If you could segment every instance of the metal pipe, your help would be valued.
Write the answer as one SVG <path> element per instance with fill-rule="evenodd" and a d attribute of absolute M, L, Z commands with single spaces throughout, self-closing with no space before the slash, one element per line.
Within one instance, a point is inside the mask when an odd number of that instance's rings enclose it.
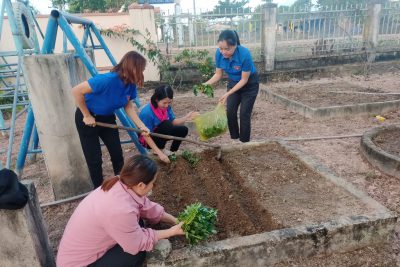
<path fill-rule="evenodd" d="M 16 165 L 16 173 L 20 176 L 22 175 L 22 171 L 24 166 L 31 136 L 34 124 L 34 115 L 31 106 L 29 106 L 28 111 L 28 112 L 22 137 Z"/>
<path fill-rule="evenodd" d="M 50 15 L 48 22 L 46 30 L 46 35 L 43 42 L 41 53 L 44 54 L 52 54 L 54 51 L 56 40 L 57 35 L 58 25 L 57 19 L 51 16 Z"/>
<path fill-rule="evenodd" d="M 85 65 L 92 76 L 95 76 L 98 72 L 89 56 L 87 54 L 85 50 L 80 42 L 77 38 L 68 22 L 64 17 L 65 16 L 61 15 L 58 18 L 58 23 L 60 27 L 65 33 L 68 39 L 72 45 L 75 49 L 76 52 L 82 61 Z"/>
<path fill-rule="evenodd" d="M 22 64 L 22 58 L 18 56 L 18 65 L 17 72 L 15 89 L 14 93 L 12 110 L 11 121 L 11 126 L 9 134 L 9 139 L 7 155 L 6 162 L 6 168 L 10 169 L 11 164 L 12 152 L 13 145 L 14 141 L 14 135 L 16 119 L 16 113 L 18 97 L 18 89 L 20 85 L 20 77 L 21 71 L 20 73 L 20 68 Z"/>
<path fill-rule="evenodd" d="M 59 19 L 60 17 L 64 17 L 68 22 L 69 23 L 76 24 L 89 25 L 93 22 L 87 19 L 76 16 L 63 11 L 60 11 L 53 9 L 50 14 L 52 18 Z"/>
<path fill-rule="evenodd" d="M 111 53 L 111 52 L 104 41 L 100 33 L 93 23 L 90 26 L 90 27 L 95 35 L 97 37 L 100 44 L 103 48 L 104 50 L 111 62 L 113 66 L 117 65 L 117 63 L 115 59 Z"/>
<path fill-rule="evenodd" d="M 5 7 L 5 1 L 6 1 L 8 0 L 4 0 L 1 2 L 0 13 L 0 39 L 1 41 L 2 28 L 4 19 Z"/>

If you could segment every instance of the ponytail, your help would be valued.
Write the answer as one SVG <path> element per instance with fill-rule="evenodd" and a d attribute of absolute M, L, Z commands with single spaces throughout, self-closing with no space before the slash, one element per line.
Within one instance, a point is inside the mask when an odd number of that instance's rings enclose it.
<path fill-rule="evenodd" d="M 235 33 L 237 40 L 237 45 L 240 46 L 240 39 L 238 34 L 236 30 L 233 30 L 234 34 Z"/>
<path fill-rule="evenodd" d="M 119 180 L 120 179 L 119 176 L 115 176 L 112 178 L 110 178 L 104 181 L 103 182 L 101 186 L 101 189 L 106 192 L 110 190 Z"/>

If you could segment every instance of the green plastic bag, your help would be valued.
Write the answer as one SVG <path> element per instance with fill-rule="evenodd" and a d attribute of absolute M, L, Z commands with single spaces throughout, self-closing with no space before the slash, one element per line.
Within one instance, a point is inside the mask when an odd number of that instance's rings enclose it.
<path fill-rule="evenodd" d="M 196 126 L 196 129 L 200 137 L 200 140 L 205 141 L 213 137 L 219 136 L 227 131 L 227 117 L 225 107 L 224 105 L 218 104 L 214 110 L 200 115 L 195 118 L 194 122 Z"/>

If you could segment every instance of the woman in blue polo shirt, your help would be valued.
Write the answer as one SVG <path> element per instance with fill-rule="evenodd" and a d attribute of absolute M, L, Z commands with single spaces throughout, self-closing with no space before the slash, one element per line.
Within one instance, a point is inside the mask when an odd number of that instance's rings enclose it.
<path fill-rule="evenodd" d="M 227 113 L 229 133 L 232 139 L 238 139 L 242 142 L 246 142 L 250 141 L 251 125 L 251 115 L 253 108 L 259 89 L 259 81 L 257 72 L 249 50 L 241 45 L 236 31 L 229 30 L 225 30 L 220 33 L 218 40 L 218 48 L 215 55 L 216 71 L 212 78 L 204 83 L 212 85 L 221 79 L 224 71 L 228 74 L 228 79 L 227 92 L 220 99 L 220 103 L 224 104 L 227 103 Z M 237 114 L 240 105 L 240 128 L 238 123 Z"/>
<path fill-rule="evenodd" d="M 96 126 L 96 121 L 105 123 L 116 124 L 115 110 L 123 107 L 129 116 L 138 128 L 146 132 L 145 137 L 148 142 L 152 142 L 150 137 L 148 136 L 149 130 L 139 118 L 133 106 L 132 101 L 137 95 L 137 86 L 143 86 L 144 78 L 143 74 L 146 64 L 146 59 L 141 55 L 133 50 L 124 55 L 120 62 L 109 73 L 97 75 L 82 83 L 74 87 L 72 91 L 76 103 L 78 107 L 75 114 L 75 121 L 84 154 L 89 170 L 92 181 L 95 188 L 101 185 L 103 181 L 102 162 L 102 155 L 99 138 L 101 138 L 108 150 L 110 155 L 115 175 L 119 174 L 124 163 L 122 150 L 118 130 Z M 169 162 L 168 158 L 158 149 L 158 154 L 161 160 Z"/>
<path fill-rule="evenodd" d="M 191 111 L 185 116 L 181 118 L 176 118 L 171 106 L 173 98 L 173 91 L 171 87 L 166 85 L 164 85 L 155 89 L 153 94 L 149 103 L 142 107 L 139 116 L 147 128 L 152 132 L 169 135 L 180 137 L 186 137 L 188 133 L 188 128 L 183 125 L 185 122 L 190 121 L 200 113 Z M 168 140 L 160 138 L 153 137 L 154 142 L 148 142 L 141 136 L 139 139 L 144 146 L 153 149 L 153 151 L 159 149 L 164 149 Z M 181 141 L 174 140 L 170 147 L 170 152 L 176 152 L 179 148 Z"/>

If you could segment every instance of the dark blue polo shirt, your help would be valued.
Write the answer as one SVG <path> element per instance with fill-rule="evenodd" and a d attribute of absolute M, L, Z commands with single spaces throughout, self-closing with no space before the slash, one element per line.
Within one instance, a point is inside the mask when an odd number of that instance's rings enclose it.
<path fill-rule="evenodd" d="M 221 69 L 226 72 L 231 80 L 238 82 L 241 78 L 242 71 L 245 72 L 250 72 L 250 74 L 256 73 L 256 69 L 249 50 L 245 47 L 238 45 L 231 59 L 225 58 L 223 56 L 218 48 L 216 51 L 215 57 L 216 67 Z"/>
<path fill-rule="evenodd" d="M 140 112 L 139 117 L 141 120 L 150 131 L 153 132 L 154 130 L 161 122 L 156 116 L 153 111 L 151 107 L 151 103 L 148 103 L 140 109 Z M 171 106 L 168 106 L 168 107 L 167 111 L 169 120 L 171 121 L 175 120 L 175 115 L 173 111 Z"/>
<path fill-rule="evenodd" d="M 89 111 L 97 115 L 112 115 L 118 108 L 125 107 L 129 100 L 135 99 L 137 95 L 137 89 L 135 84 L 127 84 L 126 86 L 116 72 L 110 72 L 103 74 L 99 74 L 89 79 L 88 82 L 93 92 L 89 94 L 85 94 L 85 100 Z"/>

